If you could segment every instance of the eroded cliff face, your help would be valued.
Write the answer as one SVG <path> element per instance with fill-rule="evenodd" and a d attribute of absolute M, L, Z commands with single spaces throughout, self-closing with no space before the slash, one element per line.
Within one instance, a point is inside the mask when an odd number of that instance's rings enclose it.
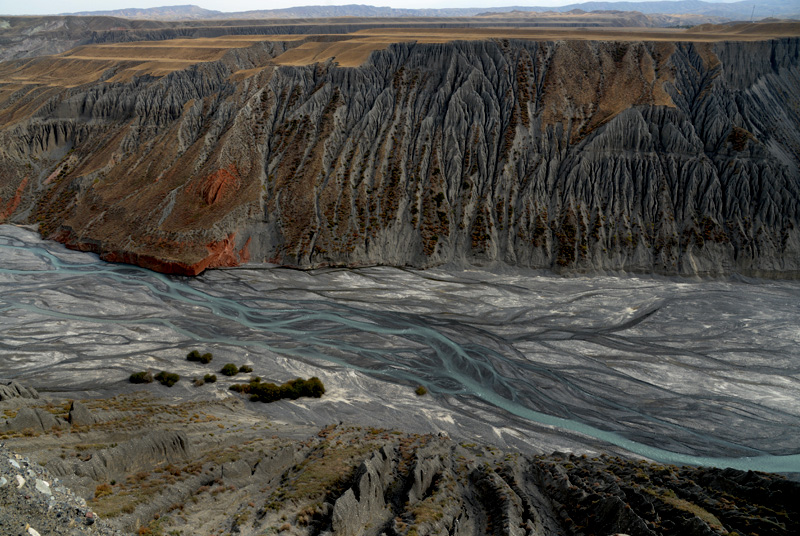
<path fill-rule="evenodd" d="M 124 83 L 97 82 L 67 89 L 48 87 L 2 88 L 0 118 L 0 213 L 3 220 L 39 222 L 42 234 L 120 261 L 133 262 L 162 271 L 193 274 L 210 267 L 265 261 L 297 266 L 388 264 L 424 267 L 450 262 L 503 262 L 525 266 L 579 271 L 612 270 L 691 274 L 741 273 L 795 278 L 800 267 L 800 38 L 767 41 L 710 43 L 473 41 L 444 44 L 398 44 L 372 54 L 361 68 L 341 68 L 332 63 L 279 68 L 270 60 L 299 42 L 262 43 L 229 52 L 222 58 L 158 78 L 143 76 Z"/>

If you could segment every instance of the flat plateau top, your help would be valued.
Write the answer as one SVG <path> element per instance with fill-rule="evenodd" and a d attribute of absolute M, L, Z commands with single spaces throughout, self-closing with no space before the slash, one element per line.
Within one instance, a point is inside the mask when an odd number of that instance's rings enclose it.
<path fill-rule="evenodd" d="M 140 75 L 162 76 L 195 64 L 219 60 L 231 49 L 250 47 L 260 42 L 302 42 L 273 59 L 266 65 L 305 65 L 332 60 L 342 67 L 356 67 L 363 64 L 373 51 L 384 49 L 394 43 L 439 43 L 496 39 L 512 39 L 546 41 L 560 40 L 694 42 L 755 41 L 800 35 L 800 22 L 767 22 L 730 25 L 702 25 L 688 29 L 628 27 L 539 27 L 528 28 L 490 27 L 455 28 L 401 27 L 363 29 L 350 33 L 331 33 L 276 35 L 225 35 L 221 37 L 156 41 L 146 41 L 80 46 L 58 55 L 0 63 L 0 101 L 3 93 L 15 92 L 26 86 L 73 87 L 105 78 L 108 82 L 123 82 Z M 261 69 L 250 69 L 248 74 Z"/>
<path fill-rule="evenodd" d="M 356 67 L 362 64 L 372 51 L 384 49 L 390 44 L 402 42 L 429 43 L 444 43 L 454 41 L 468 41 L 494 39 L 513 39 L 543 41 L 567 40 L 616 41 L 661 41 L 676 42 L 681 41 L 704 42 L 735 41 L 756 41 L 791 36 L 800 36 L 800 23 L 748 23 L 737 25 L 703 25 L 689 29 L 626 27 L 598 28 L 510 28 L 506 27 L 464 28 L 383 28 L 360 30 L 355 33 L 312 37 L 327 39 L 312 39 L 274 59 L 274 63 L 281 65 L 304 65 L 332 59 L 344 67 Z"/>

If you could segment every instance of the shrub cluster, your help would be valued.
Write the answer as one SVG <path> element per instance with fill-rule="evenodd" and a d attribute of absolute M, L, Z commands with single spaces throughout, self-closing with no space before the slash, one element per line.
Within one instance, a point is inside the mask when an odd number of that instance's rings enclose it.
<path fill-rule="evenodd" d="M 229 364 L 224 365 L 220 371 L 223 375 L 228 376 L 233 376 L 239 373 L 239 367 L 232 363 L 227 363 Z"/>
<path fill-rule="evenodd" d="M 231 390 L 244 394 L 250 394 L 250 401 L 271 402 L 286 398 L 295 400 L 301 397 L 306 397 L 319 398 L 326 392 L 323 383 L 317 377 L 313 377 L 307 380 L 300 378 L 294 379 L 279 386 L 273 383 L 257 381 L 252 381 L 248 384 L 235 384 L 230 386 Z"/>
<path fill-rule="evenodd" d="M 424 386 L 420 385 L 415 389 L 416 396 L 424 396 L 428 391 Z"/>
<path fill-rule="evenodd" d="M 152 374 L 148 371 L 140 371 L 142 372 L 137 372 L 130 375 L 129 379 L 130 383 L 138 384 L 147 383 L 151 383 L 154 379 Z"/>
<path fill-rule="evenodd" d="M 217 380 L 217 376 L 214 374 L 206 374 L 203 378 L 204 382 L 207 383 L 215 383 Z"/>
<path fill-rule="evenodd" d="M 172 387 L 176 383 L 178 382 L 180 378 L 178 374 L 161 371 L 153 378 L 162 384 L 168 387 Z"/>
<path fill-rule="evenodd" d="M 213 358 L 212 353 L 205 353 L 201 355 L 197 350 L 193 350 L 187 354 L 186 358 L 188 361 L 199 362 L 203 364 L 208 364 Z"/>

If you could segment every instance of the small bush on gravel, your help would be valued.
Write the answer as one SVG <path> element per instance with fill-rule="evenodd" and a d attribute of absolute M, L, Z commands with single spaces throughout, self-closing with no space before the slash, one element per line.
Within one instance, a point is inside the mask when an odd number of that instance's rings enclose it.
<path fill-rule="evenodd" d="M 213 358 L 212 353 L 205 353 L 201 355 L 197 350 L 193 350 L 188 353 L 186 357 L 188 361 L 199 362 L 203 364 L 208 364 Z"/>
<path fill-rule="evenodd" d="M 248 365 L 241 365 L 243 366 L 239 367 L 239 372 L 242 373 L 249 373 L 253 371 L 252 367 Z"/>
<path fill-rule="evenodd" d="M 154 378 L 162 384 L 168 387 L 172 387 L 176 383 L 178 382 L 180 378 L 178 374 L 172 373 L 165 371 L 160 371 Z"/>
<path fill-rule="evenodd" d="M 142 372 L 137 372 L 130 375 L 129 380 L 132 383 L 136 384 L 147 383 L 151 383 L 154 379 L 152 374 L 148 371 L 140 371 Z"/>
<path fill-rule="evenodd" d="M 213 383 L 217 381 L 217 376 L 214 374 L 206 374 L 203 378 L 204 382 L 207 383 Z"/>
<path fill-rule="evenodd" d="M 228 376 L 233 376 L 239 373 L 239 369 L 236 365 L 232 363 L 227 363 L 229 364 L 224 365 L 220 371 L 223 375 Z"/>
<path fill-rule="evenodd" d="M 421 396 L 425 395 L 428 391 L 424 386 L 420 385 L 415 390 L 416 395 Z"/>

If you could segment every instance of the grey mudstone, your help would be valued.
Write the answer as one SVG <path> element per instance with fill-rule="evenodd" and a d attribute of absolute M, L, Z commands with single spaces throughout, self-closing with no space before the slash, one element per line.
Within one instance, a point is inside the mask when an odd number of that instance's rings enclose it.
<path fill-rule="evenodd" d="M 14 195 L 28 166 L 41 177 L 60 170 L 47 155 L 71 148 L 83 158 L 96 151 L 136 155 L 138 166 L 155 169 L 171 158 L 177 169 L 252 169 L 247 180 L 264 189 L 263 201 L 233 202 L 211 221 L 190 225 L 171 239 L 202 245 L 235 234 L 236 249 L 248 244 L 249 258 L 302 267 L 375 264 L 421 267 L 502 262 L 519 266 L 577 272 L 616 271 L 694 275 L 739 273 L 757 276 L 798 277 L 800 272 L 800 113 L 797 108 L 800 38 L 789 37 L 756 42 L 686 43 L 666 51 L 656 42 L 541 41 L 523 40 L 462 41 L 444 44 L 399 43 L 374 52 L 359 68 L 339 68 L 332 62 L 271 70 L 260 83 L 231 84 L 230 74 L 265 65 L 287 47 L 281 43 L 262 43 L 245 54 L 160 76 L 119 84 L 98 83 L 55 92 L 43 106 L 0 128 L 0 196 Z M 135 205 L 86 187 L 94 179 L 93 173 L 70 173 L 61 200 L 72 205 L 77 217 L 69 220 L 72 239 L 158 270 L 193 271 L 200 268 L 142 255 L 162 235 L 162 223 L 181 218 L 190 197 L 165 196 L 158 181 L 148 181 L 129 195 L 164 201 L 146 215 Z M 49 190 L 28 187 L 21 206 L 33 206 Z M 127 170 L 112 162 L 104 175 L 125 177 Z M 186 173 L 186 188 L 202 177 Z M 225 191 L 205 194 L 211 204 Z M 165 152 L 150 147 L 154 139 Z"/>
<path fill-rule="evenodd" d="M 384 496 L 386 490 L 393 480 L 393 469 L 396 464 L 394 448 L 383 447 L 362 463 L 359 469 L 355 485 L 344 493 L 334 504 L 331 524 L 334 534 L 346 536 L 356 536 L 364 533 L 365 527 L 379 520 L 385 521 L 390 515 L 386 507 Z"/>
<path fill-rule="evenodd" d="M 96 416 L 83 404 L 74 400 L 70 407 L 68 419 L 69 423 L 73 425 L 90 425 L 97 422 Z"/>
<path fill-rule="evenodd" d="M 13 398 L 22 398 L 39 399 L 39 394 L 33 387 L 26 387 L 14 380 L 0 380 L 0 401 L 1 401 Z"/>
<path fill-rule="evenodd" d="M 442 464 L 439 459 L 438 455 L 422 457 L 418 456 L 413 472 L 413 483 L 409 495 L 409 502 L 413 504 L 423 498 L 425 493 L 428 489 L 437 473 L 442 470 Z"/>
<path fill-rule="evenodd" d="M 148 469 L 155 463 L 161 462 L 165 465 L 183 460 L 189 456 L 190 450 L 187 437 L 183 432 L 154 432 L 140 438 L 123 443 L 115 447 L 104 449 L 96 453 L 89 459 L 85 461 L 74 459 L 54 459 L 48 465 L 48 469 L 52 475 L 64 478 L 69 476 L 88 477 L 96 481 L 104 481 L 113 478 L 119 478 L 131 473 Z"/>
<path fill-rule="evenodd" d="M 55 428 L 63 428 L 64 422 L 47 411 L 40 408 L 21 408 L 15 417 L 7 421 L 5 429 L 9 431 L 21 431 L 30 429 L 37 432 L 41 432 Z"/>

